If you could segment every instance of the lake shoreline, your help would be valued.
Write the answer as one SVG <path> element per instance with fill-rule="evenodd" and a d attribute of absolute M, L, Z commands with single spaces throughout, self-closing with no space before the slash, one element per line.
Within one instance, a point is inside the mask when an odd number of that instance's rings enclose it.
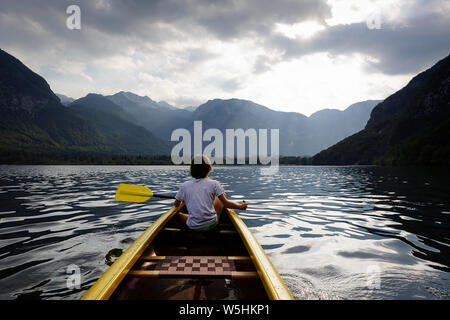
<path fill-rule="evenodd" d="M 138 156 L 116 155 L 106 156 L 92 155 L 64 156 L 56 155 L 53 157 L 48 157 L 34 154 L 14 157 L 12 154 L 10 157 L 0 156 L 0 165 L 177 165 L 172 162 L 171 156 L 166 155 L 148 156 Z M 312 165 L 312 157 L 290 156 L 280 156 L 279 161 L 279 165 Z M 259 163 L 255 164 L 249 164 L 248 157 L 244 164 L 238 164 L 236 159 L 233 164 L 223 164 L 219 166 L 233 165 L 264 166 L 270 166 Z"/>

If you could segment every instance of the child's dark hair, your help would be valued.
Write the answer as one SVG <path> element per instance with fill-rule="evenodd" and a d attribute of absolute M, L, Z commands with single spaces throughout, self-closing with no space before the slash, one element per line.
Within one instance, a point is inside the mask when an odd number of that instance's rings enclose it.
<path fill-rule="evenodd" d="M 190 173 L 193 178 L 200 179 L 205 178 L 209 173 L 212 169 L 212 167 L 211 162 L 207 156 L 203 155 L 196 155 L 192 158 L 190 168 Z"/>

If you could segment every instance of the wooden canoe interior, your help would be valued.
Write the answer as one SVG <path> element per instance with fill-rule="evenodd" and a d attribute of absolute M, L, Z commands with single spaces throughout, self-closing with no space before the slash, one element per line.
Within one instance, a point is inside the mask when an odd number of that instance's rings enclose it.
<path fill-rule="evenodd" d="M 144 252 L 112 295 L 110 299 L 125 300 L 129 299 L 148 300 L 219 300 L 223 299 L 242 300 L 264 300 L 268 298 L 264 288 L 246 249 L 228 215 L 225 209 L 220 216 L 219 225 L 210 231 L 196 231 L 188 230 L 179 223 L 176 215 L 170 219 Z M 185 212 L 184 206 L 180 211 Z"/>

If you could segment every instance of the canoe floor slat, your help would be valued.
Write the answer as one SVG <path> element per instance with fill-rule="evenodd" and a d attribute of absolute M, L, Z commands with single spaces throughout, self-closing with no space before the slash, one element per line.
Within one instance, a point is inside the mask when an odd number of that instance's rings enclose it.
<path fill-rule="evenodd" d="M 184 277 L 195 278 L 199 277 L 216 278 L 224 278 L 241 279 L 258 278 L 257 272 L 253 271 L 233 271 L 229 273 L 213 274 L 206 272 L 199 271 L 194 273 L 189 274 L 175 273 L 164 273 L 160 271 L 148 270 L 133 270 L 128 273 L 129 276 L 137 277 L 150 278 L 175 277 Z"/>

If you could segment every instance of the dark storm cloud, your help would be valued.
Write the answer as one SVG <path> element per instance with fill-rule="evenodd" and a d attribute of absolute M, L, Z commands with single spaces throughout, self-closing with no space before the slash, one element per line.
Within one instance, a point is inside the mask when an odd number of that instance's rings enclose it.
<path fill-rule="evenodd" d="M 263 36 L 268 35 L 273 27 L 274 23 L 283 23 L 290 24 L 311 19 L 322 21 L 332 15 L 329 7 L 325 1 L 309 0 L 247 0 L 245 1 L 220 1 L 212 2 L 208 1 L 206 6 L 200 6 L 196 12 L 196 21 L 201 25 L 218 37 L 223 39 L 234 38 L 244 35 L 253 34 Z"/>
<path fill-rule="evenodd" d="M 81 8 L 83 25 L 111 35 L 124 35 L 132 37 L 136 34 L 141 34 L 159 23 L 169 24 L 184 32 L 192 32 L 199 31 L 199 27 L 219 38 L 238 37 L 245 34 L 254 33 L 261 34 L 268 33 L 275 22 L 293 23 L 307 19 L 315 19 L 322 20 L 330 15 L 330 10 L 325 0 L 280 0 L 276 1 L 266 0 L 229 1 L 225 0 L 216 1 L 200 0 L 181 1 L 177 0 L 154 0 L 150 1 L 140 0 L 85 0 L 79 1 L 63 0 L 30 1 L 2 0 L 1 13 L 7 15 L 11 15 L 37 21 L 52 34 L 58 34 L 65 33 L 64 27 L 65 11 L 69 5 L 76 4 Z M 152 34 L 145 33 L 146 37 Z"/>
<path fill-rule="evenodd" d="M 24 48 L 35 50 L 42 48 L 60 48 L 69 54 L 74 52 L 83 56 L 113 55 L 119 54 L 130 45 L 137 47 L 146 42 L 160 43 L 179 35 L 174 31 L 157 24 L 165 19 L 171 19 L 171 13 L 159 18 L 157 12 L 161 12 L 157 1 L 144 1 L 137 3 L 133 1 L 99 1 L 47 0 L 45 1 L 3 1 L 0 14 L 0 33 L 2 44 L 11 44 Z M 65 26 L 68 16 L 66 12 L 67 6 L 77 4 L 81 9 L 81 31 L 70 30 Z M 149 4 L 153 4 L 154 8 L 150 8 Z"/>
<path fill-rule="evenodd" d="M 418 2 L 416 6 L 417 13 L 398 26 L 392 21 L 383 23 L 380 29 L 369 29 L 366 22 L 328 27 L 310 39 L 292 39 L 275 33 L 266 39 L 266 47 L 276 50 L 286 59 L 291 59 L 318 52 L 326 52 L 332 55 L 346 55 L 357 53 L 372 57 L 368 60 L 372 70 L 380 71 L 386 74 L 404 74 L 415 73 L 443 58 L 450 53 L 450 20 L 448 16 L 449 12 L 444 10 L 428 12 L 421 11 L 418 5 L 423 2 Z"/>
<path fill-rule="evenodd" d="M 192 67 L 217 56 L 201 49 L 207 41 L 214 40 L 232 41 L 236 39 L 249 38 L 270 54 L 261 55 L 256 59 L 253 71 L 258 74 L 268 71 L 276 63 L 318 52 L 327 52 L 334 55 L 359 53 L 377 59 L 370 62 L 372 69 L 388 74 L 403 74 L 414 73 L 448 54 L 450 49 L 450 22 L 448 9 L 434 10 L 443 1 L 416 1 L 408 7 L 406 24 L 396 27 L 390 22 L 383 24 L 380 30 L 370 30 L 365 23 L 358 23 L 328 27 L 309 40 L 289 38 L 274 32 L 274 25 L 278 23 L 291 24 L 313 19 L 325 25 L 325 20 L 332 15 L 326 0 L 248 0 L 242 1 L 212 0 L 156 0 L 150 1 L 126 0 L 49 0 L 43 1 L 1 0 L 0 11 L 0 47 L 17 48 L 23 53 L 38 55 L 43 59 L 50 57 L 88 63 L 91 59 L 105 56 L 126 55 L 128 49 L 132 48 L 144 54 L 158 52 L 163 44 L 173 41 L 177 42 L 190 41 L 193 48 L 185 52 L 188 63 L 185 67 Z M 66 28 L 66 8 L 73 4 L 79 4 L 82 15 L 82 31 L 73 31 Z M 239 81 L 227 79 L 221 82 L 227 91 L 239 87 Z"/>
<path fill-rule="evenodd" d="M 19 0 L 2 0 L 0 15 L 0 46 L 19 50 L 22 54 L 34 52 L 34 62 L 38 53 L 43 61 L 51 52 L 63 59 L 87 63 L 95 58 L 126 54 L 129 47 L 144 54 L 157 52 L 166 43 L 173 41 L 182 42 L 186 39 L 197 43 L 192 46 L 199 48 L 187 52 L 189 65 L 192 67 L 216 56 L 207 52 L 201 53 L 203 45 L 210 40 L 228 40 L 242 37 L 263 38 L 270 34 L 273 24 L 278 22 L 293 23 L 308 19 L 322 20 L 330 16 L 330 9 L 324 0 L 256 0 L 234 1 L 189 0 L 185 1 L 173 0 L 95 0 L 49 0 L 43 1 Z M 75 31 L 66 29 L 67 7 L 75 3 L 81 7 L 81 30 Z"/>

